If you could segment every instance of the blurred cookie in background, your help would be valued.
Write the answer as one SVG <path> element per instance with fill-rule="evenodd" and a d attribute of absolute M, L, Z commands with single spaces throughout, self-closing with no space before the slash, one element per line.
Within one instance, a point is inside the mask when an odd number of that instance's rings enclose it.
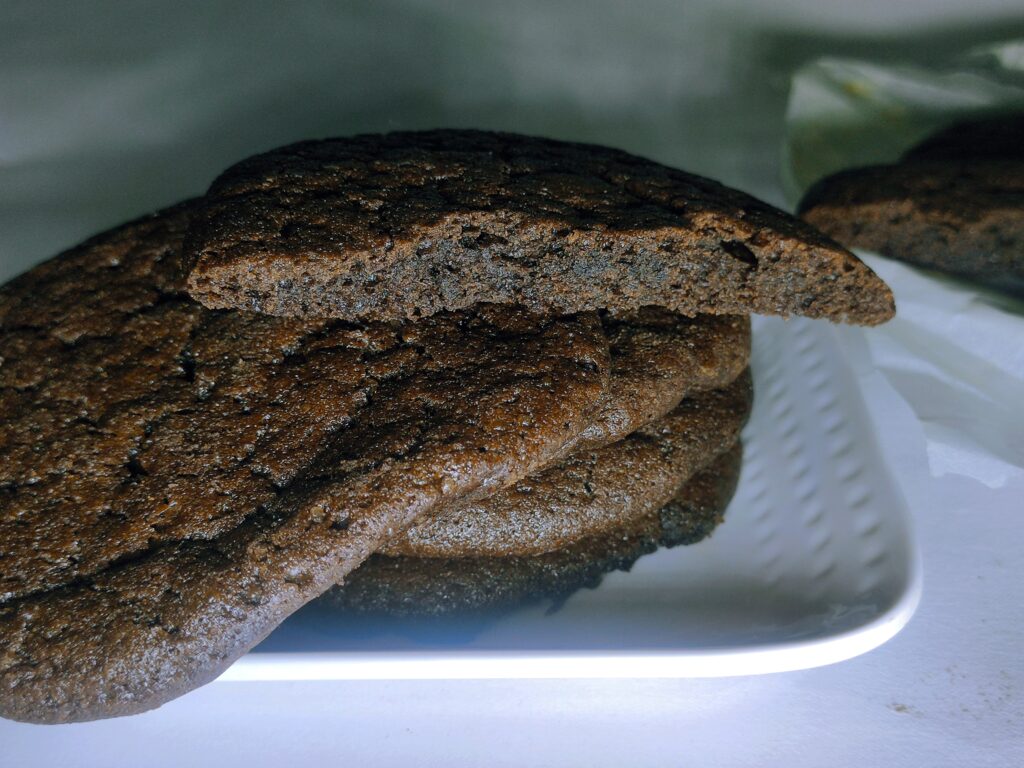
<path fill-rule="evenodd" d="M 865 249 L 892 258 L 953 275 L 1017 295 L 1024 295 L 1024 114 L 1016 114 L 952 125 L 906 152 L 898 163 L 845 170 L 824 178 L 809 189 L 799 205 L 799 216 L 848 247 Z"/>

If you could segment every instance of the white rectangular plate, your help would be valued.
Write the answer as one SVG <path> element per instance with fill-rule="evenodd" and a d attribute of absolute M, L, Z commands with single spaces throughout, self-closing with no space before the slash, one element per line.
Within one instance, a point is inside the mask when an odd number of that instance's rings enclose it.
<path fill-rule="evenodd" d="M 543 604 L 496 619 L 437 621 L 329 621 L 300 611 L 224 674 L 220 680 L 525 678 L 534 677 L 700 677 L 764 673 L 813 667 L 853 657 L 886 642 L 906 624 L 916 607 L 921 589 L 920 565 L 904 502 L 879 454 L 857 382 L 828 322 L 755 318 L 753 365 L 756 404 L 744 434 L 745 458 L 739 487 L 723 523 L 710 539 L 693 546 L 658 551 L 639 560 L 630 572 L 609 573 L 597 589 L 579 591 L 555 612 Z"/>

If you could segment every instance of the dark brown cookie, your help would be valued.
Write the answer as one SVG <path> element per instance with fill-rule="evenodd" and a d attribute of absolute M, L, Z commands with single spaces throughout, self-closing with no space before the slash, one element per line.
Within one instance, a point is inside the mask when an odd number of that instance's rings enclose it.
<path fill-rule="evenodd" d="M 542 600 L 563 601 L 576 590 L 597 587 L 605 573 L 617 570 L 629 570 L 639 557 L 661 547 L 696 543 L 709 535 L 722 520 L 722 515 L 735 490 L 741 462 L 741 449 L 738 443 L 680 489 L 673 500 L 659 510 L 650 511 L 611 532 L 582 540 L 562 550 L 534 556 L 492 557 L 452 559 L 372 556 L 348 577 L 344 585 L 328 591 L 310 606 L 316 610 L 339 613 L 397 616 L 443 616 L 457 614 L 496 614 Z"/>
<path fill-rule="evenodd" d="M 42 722 L 85 720 L 146 710 L 212 679 L 298 607 L 338 582 L 392 534 L 437 506 L 502 487 L 543 466 L 590 421 L 608 380 L 607 344 L 597 315 L 542 319 L 509 307 L 484 307 L 395 326 L 299 320 L 203 309 L 180 292 L 179 244 L 191 207 L 184 205 L 100 236 L 15 280 L 0 291 L 0 716 Z"/>
<path fill-rule="evenodd" d="M 436 130 L 303 142 L 242 161 L 216 180 L 191 231 L 188 248 L 195 259 L 188 290 L 207 306 L 251 309 L 277 315 L 391 319 L 423 316 L 485 302 L 519 304 L 537 311 L 563 313 L 605 308 L 620 312 L 654 304 L 685 314 L 797 314 L 865 324 L 885 322 L 894 312 L 890 290 L 853 255 L 806 224 L 739 191 L 617 150 L 502 133 L 462 130 Z"/>
<path fill-rule="evenodd" d="M 662 508 L 685 481 L 735 442 L 750 410 L 752 390 L 748 372 L 725 389 L 702 393 L 683 401 L 672 413 L 642 428 L 622 440 L 598 450 L 580 451 L 556 466 L 533 475 L 478 502 L 445 509 L 420 519 L 404 532 L 393 537 L 379 550 L 382 554 L 437 558 L 488 557 L 540 554 L 564 548 L 584 538 L 604 534 L 645 513 Z"/>
<path fill-rule="evenodd" d="M 562 449 L 561 455 L 568 456 L 577 451 L 599 448 L 622 439 L 648 423 L 667 414 L 687 395 L 724 386 L 736 379 L 748 364 L 750 353 L 750 317 L 704 315 L 690 319 L 658 307 L 646 307 L 620 316 L 604 315 L 602 321 L 610 352 L 611 378 L 591 424 Z"/>
<path fill-rule="evenodd" d="M 885 256 L 970 279 L 1015 294 L 1024 294 L 1024 153 L 1024 120 L 976 124 L 949 129 L 911 151 L 901 163 L 845 171 L 821 180 L 808 191 L 800 205 L 800 215 L 845 245 L 875 251 Z"/>

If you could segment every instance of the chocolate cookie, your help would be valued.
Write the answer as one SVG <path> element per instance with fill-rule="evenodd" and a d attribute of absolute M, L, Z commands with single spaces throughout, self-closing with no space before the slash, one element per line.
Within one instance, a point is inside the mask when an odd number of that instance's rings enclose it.
<path fill-rule="evenodd" d="M 638 558 L 659 548 L 695 543 L 712 534 L 732 496 L 739 476 L 741 449 L 739 443 L 681 488 L 667 505 L 639 516 L 614 531 L 584 539 L 564 549 L 537 556 L 489 557 L 451 559 L 372 556 L 346 579 L 346 583 L 327 592 L 309 607 L 314 610 L 336 613 L 399 616 L 442 616 L 454 614 L 496 614 L 542 600 L 563 601 L 576 590 L 598 586 L 604 574 L 616 570 L 629 570 Z"/>
<path fill-rule="evenodd" d="M 1024 120 L 995 124 L 973 124 L 964 128 L 953 128 L 928 141 L 897 164 L 848 170 L 821 180 L 808 191 L 800 205 L 800 216 L 848 246 L 874 251 L 888 257 L 960 276 L 1012 293 L 1024 294 L 1024 162 L 1020 148 L 1024 141 Z"/>
<path fill-rule="evenodd" d="M 616 530 L 631 519 L 664 506 L 684 481 L 736 442 L 750 409 L 752 394 L 750 375 L 746 373 L 725 389 L 703 393 L 683 401 L 671 414 L 643 427 L 621 441 L 597 450 L 579 452 L 556 466 L 533 475 L 478 502 L 443 509 L 414 523 L 410 528 L 392 538 L 379 550 L 382 554 L 437 558 L 490 557 L 539 554 L 561 549 L 584 538 Z"/>
<path fill-rule="evenodd" d="M 721 387 L 735 380 L 748 364 L 750 353 L 750 317 L 703 315 L 690 319 L 658 307 L 646 307 L 617 317 L 603 313 L 602 324 L 609 342 L 611 378 L 591 424 L 562 448 L 561 455 L 568 456 L 577 451 L 599 448 L 622 439 L 643 426 L 667 414 L 687 395 Z"/>
<path fill-rule="evenodd" d="M 250 309 L 277 315 L 391 319 L 424 316 L 485 302 L 518 304 L 542 313 L 565 313 L 605 308 L 618 312 L 655 304 L 683 314 L 797 314 L 865 324 L 885 322 L 894 312 L 890 290 L 853 255 L 809 226 L 739 191 L 617 150 L 510 134 L 463 130 L 436 130 L 302 142 L 242 161 L 215 180 L 187 241 L 196 262 L 189 278 L 189 292 L 209 307 Z"/>
<path fill-rule="evenodd" d="M 540 319 L 516 308 L 486 306 L 397 325 L 298 320 L 203 309 L 181 292 L 180 241 L 193 206 L 186 204 L 106 233 L 15 280 L 0 291 L 0 716 L 40 722 L 69 722 L 144 711 L 212 679 L 298 607 L 338 582 L 391 535 L 434 508 L 514 482 L 550 461 L 591 419 L 608 380 L 607 342 L 596 314 Z"/>

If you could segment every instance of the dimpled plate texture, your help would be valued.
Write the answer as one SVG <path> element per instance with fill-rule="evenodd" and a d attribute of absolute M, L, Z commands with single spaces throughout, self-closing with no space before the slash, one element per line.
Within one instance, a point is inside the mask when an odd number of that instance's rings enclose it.
<path fill-rule="evenodd" d="M 755 407 L 744 434 L 745 458 L 739 487 L 722 524 L 710 539 L 693 546 L 658 551 L 639 560 L 630 573 L 610 573 L 598 589 L 578 591 L 563 606 L 536 605 L 499 618 L 434 621 L 334 618 L 307 610 L 299 612 L 223 675 L 222 680 L 725 676 L 801 669 L 836 662 L 870 650 L 897 634 L 914 612 L 921 592 L 921 571 L 905 504 L 878 451 L 858 384 L 829 324 L 801 319 L 755 318 L 753 348 Z"/>

